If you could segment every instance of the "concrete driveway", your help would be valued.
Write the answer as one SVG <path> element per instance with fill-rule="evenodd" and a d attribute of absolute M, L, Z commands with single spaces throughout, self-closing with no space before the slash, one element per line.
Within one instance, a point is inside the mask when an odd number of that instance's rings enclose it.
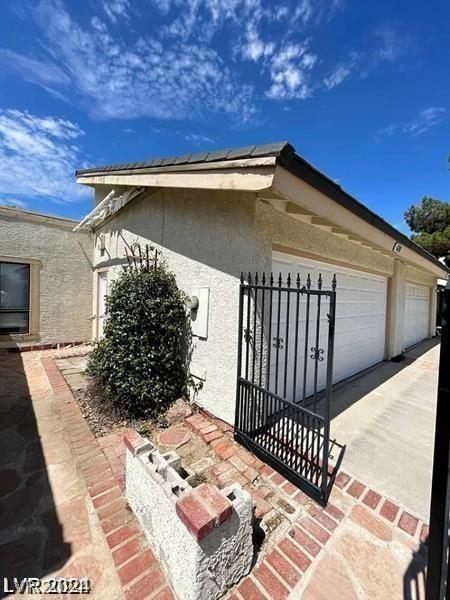
<path fill-rule="evenodd" d="M 366 484 L 401 504 L 428 522 L 431 483 L 439 353 L 439 340 L 429 340 L 417 346 L 406 354 L 406 359 L 400 363 L 386 362 L 349 382 L 336 386 L 333 394 L 332 405 L 331 438 L 346 446 L 341 468 Z"/>

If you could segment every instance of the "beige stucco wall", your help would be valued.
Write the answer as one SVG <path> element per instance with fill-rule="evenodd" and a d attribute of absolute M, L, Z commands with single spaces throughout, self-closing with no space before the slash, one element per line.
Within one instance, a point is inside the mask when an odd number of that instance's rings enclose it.
<path fill-rule="evenodd" d="M 404 273 L 404 277 L 406 281 L 423 285 L 430 287 L 432 286 L 437 287 L 437 277 L 431 274 L 429 274 L 410 265 L 405 265 Z"/>
<path fill-rule="evenodd" d="M 385 275 L 388 279 L 388 307 L 386 357 L 390 358 L 401 351 L 403 342 L 404 288 L 407 279 L 433 286 L 434 277 L 402 263 L 395 257 L 388 257 L 297 220 L 256 199 L 254 194 L 245 192 L 163 189 L 150 191 L 142 198 L 135 200 L 96 230 L 93 315 L 97 312 L 97 286 L 98 270 L 108 269 L 110 282 L 127 263 L 125 256 L 126 245 L 134 242 L 154 244 L 162 253 L 162 257 L 176 276 L 179 286 L 189 295 L 193 286 L 206 286 L 210 288 L 208 333 L 207 339 L 194 338 L 194 350 L 191 368 L 194 374 L 204 379 L 203 388 L 196 400 L 207 409 L 231 423 L 234 419 L 238 315 L 238 280 L 240 272 L 271 271 L 273 247 L 279 245 L 306 256 L 338 261 L 345 265 Z M 110 187 L 102 186 L 96 190 L 96 204 L 110 191 Z M 100 257 L 99 234 L 104 238 L 105 255 Z M 95 319 L 92 337 L 96 336 Z"/>
<path fill-rule="evenodd" d="M 92 256 L 93 238 L 89 233 L 72 233 L 71 228 L 75 225 L 53 219 L 48 220 L 31 215 L 9 216 L 0 212 L 0 256 L 13 258 L 32 259 L 36 269 L 38 290 L 37 301 L 37 333 L 30 336 L 10 336 L 13 341 L 0 340 L 0 347 L 20 345 L 84 341 L 91 339 Z M 31 297 L 36 289 L 32 282 Z"/>
<path fill-rule="evenodd" d="M 258 201 L 256 215 L 257 231 L 261 240 L 265 240 L 268 245 L 277 244 L 309 254 L 316 255 L 334 261 L 340 261 L 350 266 L 378 272 L 385 275 L 391 275 L 393 271 L 393 260 L 388 257 L 374 252 L 368 249 L 306 223 L 302 222 L 287 214 L 277 210 L 270 205 Z"/>
<path fill-rule="evenodd" d="M 230 423 L 234 420 L 239 288 L 240 271 L 256 271 L 265 260 L 266 265 L 270 265 L 270 252 L 264 257 L 258 253 L 258 248 L 255 242 L 255 219 L 254 198 L 252 194 L 243 192 L 218 192 L 166 189 L 157 191 L 141 199 L 134 200 L 115 216 L 96 230 L 96 234 L 104 235 L 105 256 L 101 257 L 98 243 L 95 250 L 94 294 L 99 269 L 108 268 L 110 281 L 115 278 L 127 262 L 125 256 L 126 245 L 134 242 L 154 244 L 161 251 L 163 260 L 175 274 L 179 287 L 189 295 L 193 286 L 206 286 L 210 288 L 208 333 L 207 339 L 195 337 L 191 369 L 194 375 L 204 378 L 203 387 L 196 401 Z M 96 311 L 96 297 L 94 303 L 94 315 Z"/>

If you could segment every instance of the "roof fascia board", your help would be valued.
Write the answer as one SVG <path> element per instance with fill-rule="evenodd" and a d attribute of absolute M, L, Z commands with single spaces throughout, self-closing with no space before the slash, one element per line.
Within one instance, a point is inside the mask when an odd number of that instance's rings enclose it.
<path fill-rule="evenodd" d="M 108 169 L 95 171 L 86 173 L 81 172 L 76 174 L 77 180 L 88 177 L 100 175 L 125 174 L 169 173 L 172 172 L 180 173 L 184 172 L 217 170 L 222 169 L 235 169 L 253 167 L 275 166 L 277 157 L 271 156 L 269 157 L 262 157 L 250 159 L 244 159 L 187 164 L 162 166 L 142 168 L 118 169 Z"/>
<path fill-rule="evenodd" d="M 329 196 L 301 178 L 297 173 L 293 173 L 281 165 L 277 165 L 273 185 L 274 189 L 290 201 L 343 228 L 350 231 L 355 235 L 359 236 L 388 251 L 393 258 L 401 259 L 437 276 L 446 277 L 446 269 L 436 259 L 436 263 L 404 243 L 407 238 L 400 234 L 396 236 L 390 235 L 356 214 L 349 208 L 345 207 Z M 403 246 L 400 254 L 396 254 L 391 250 L 397 241 Z"/>
<path fill-rule="evenodd" d="M 105 172 L 101 174 L 94 174 L 80 175 L 76 178 L 78 183 L 90 185 L 94 184 L 118 185 L 138 187 L 159 187 L 228 190 L 257 191 L 267 189 L 272 186 L 275 170 L 275 161 L 272 165 L 237 167 L 230 169 L 207 169 L 187 171 L 159 171 L 151 173 L 142 173 L 138 171 L 133 171 L 129 173 Z"/>

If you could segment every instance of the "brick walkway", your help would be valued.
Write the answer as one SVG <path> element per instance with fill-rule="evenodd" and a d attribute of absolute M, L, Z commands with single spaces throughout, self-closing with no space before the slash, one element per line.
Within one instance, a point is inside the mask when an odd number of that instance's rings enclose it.
<path fill-rule="evenodd" d="M 267 519 L 275 510 L 271 488 L 276 485 L 280 493 L 287 494 L 294 509 L 289 525 L 276 532 L 262 548 L 255 568 L 228 597 L 233 600 L 264 599 L 349 600 L 424 599 L 425 568 L 428 532 L 428 525 L 394 502 L 343 472 L 339 473 L 327 507 L 321 508 L 278 473 L 263 463 L 232 440 L 231 427 L 205 415 L 198 414 L 186 419 L 189 426 L 211 446 L 221 461 L 211 469 L 219 487 L 227 486 L 230 480 L 238 480 L 252 495 L 257 505 L 257 514 Z"/>
<path fill-rule="evenodd" d="M 3 575 L 11 577 L 55 575 L 89 577 L 93 585 L 93 598 L 138 600 L 142 598 L 171 599 L 173 595 L 162 569 L 127 506 L 123 494 L 125 479 L 123 432 L 111 434 L 97 441 L 84 420 L 65 381 L 51 356 L 57 353 L 30 352 L 25 354 L 11 354 L 0 359 L 0 406 L 3 434 L 0 440 L 0 475 L 3 481 L 0 520 L 2 543 L 0 553 L 6 558 Z M 227 595 L 233 600 L 300 598 L 308 600 L 322 600 L 423 598 L 427 526 L 404 508 L 344 473 L 339 474 L 328 506 L 323 510 L 281 476 L 233 441 L 231 427 L 206 415 L 197 414 L 187 418 L 183 427 L 192 431 L 216 457 L 216 463 L 207 470 L 220 488 L 236 480 L 249 490 L 256 502 L 256 513 L 266 528 L 282 514 L 283 520 L 265 539 L 252 572 Z M 82 349 L 66 349 L 63 355 L 83 353 Z M 179 435 L 179 424 L 173 431 Z"/>
<path fill-rule="evenodd" d="M 285 598 L 315 600 L 399 600 L 424 598 L 424 580 L 428 526 L 395 503 L 343 472 L 339 473 L 328 506 L 322 509 L 283 477 L 233 441 L 231 427 L 206 415 L 196 414 L 184 421 L 214 452 L 220 461 L 208 470 L 219 488 L 226 487 L 232 481 L 237 481 L 251 493 L 256 505 L 256 515 L 266 524 L 273 520 L 278 508 L 286 520 L 263 545 L 254 569 L 228 596 L 228 600 L 281 600 Z M 122 478 L 125 449 L 120 432 L 106 437 L 100 441 L 117 476 Z M 165 431 L 179 433 L 179 424 Z M 279 507 L 280 499 L 287 499 L 286 503 Z M 286 504 L 294 510 L 286 513 Z"/>
<path fill-rule="evenodd" d="M 127 506 L 121 488 L 123 484 L 123 466 L 113 471 L 80 412 L 66 383 L 50 355 L 82 354 L 79 348 L 52 353 L 34 352 L 8 354 L 0 358 L 0 412 L 2 416 L 0 446 L 1 492 L 0 529 L 2 565 L 2 577 L 88 577 L 93 589 L 89 597 L 105 600 L 156 598 L 160 600 L 169 600 L 174 597 L 157 560 Z"/>

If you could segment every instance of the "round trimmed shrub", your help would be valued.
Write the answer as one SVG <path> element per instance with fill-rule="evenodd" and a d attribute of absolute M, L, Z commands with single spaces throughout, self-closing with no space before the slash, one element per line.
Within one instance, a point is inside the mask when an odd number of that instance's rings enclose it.
<path fill-rule="evenodd" d="M 190 328 L 185 306 L 185 296 L 177 287 L 174 274 L 166 270 L 163 265 L 147 269 L 125 270 L 112 284 L 106 300 L 104 335 L 92 352 L 87 367 L 87 372 L 102 383 L 106 388 L 113 402 L 119 404 L 129 415 L 138 418 L 155 418 L 174 401 L 188 392 L 188 358 Z"/>

